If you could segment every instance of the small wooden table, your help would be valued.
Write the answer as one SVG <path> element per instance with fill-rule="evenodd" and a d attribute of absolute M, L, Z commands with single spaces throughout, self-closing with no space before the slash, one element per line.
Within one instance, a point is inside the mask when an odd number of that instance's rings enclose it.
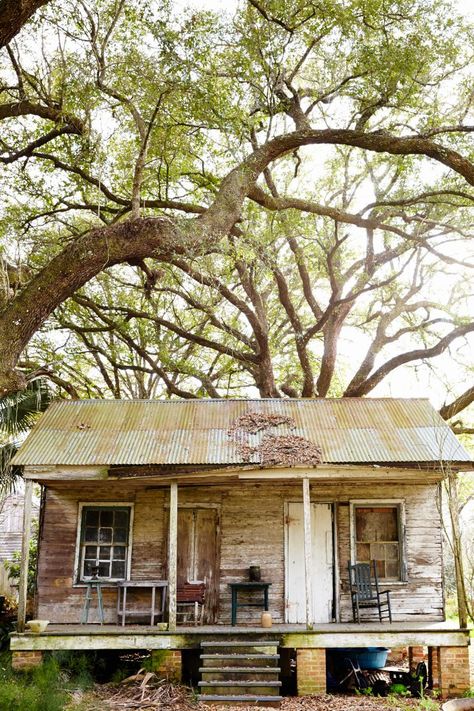
<path fill-rule="evenodd" d="M 236 583 L 230 583 L 229 586 L 231 588 L 232 598 L 232 611 L 231 622 L 232 626 L 236 626 L 237 612 L 238 607 L 251 606 L 260 607 L 267 611 L 268 609 L 268 588 L 273 583 L 259 582 L 240 582 Z M 263 598 L 257 602 L 252 602 L 238 603 L 238 591 L 263 591 Z"/>
<path fill-rule="evenodd" d="M 150 623 L 153 627 L 155 623 L 155 617 L 163 621 L 166 605 L 168 581 L 164 580 L 138 581 L 120 581 L 117 585 L 117 613 L 118 621 L 121 621 L 122 626 L 125 626 L 126 616 L 142 616 L 150 613 Z M 129 588 L 134 590 L 141 589 L 147 589 L 151 590 L 151 596 L 150 607 L 145 609 L 126 609 L 127 599 L 127 591 Z M 156 608 L 156 589 L 161 590 L 161 603 L 158 611 Z"/>

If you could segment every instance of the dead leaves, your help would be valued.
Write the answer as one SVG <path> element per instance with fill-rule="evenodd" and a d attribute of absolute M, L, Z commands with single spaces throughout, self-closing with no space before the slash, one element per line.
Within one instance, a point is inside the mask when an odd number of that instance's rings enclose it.
<path fill-rule="evenodd" d="M 248 412 L 237 418 L 228 430 L 228 436 L 235 441 L 240 455 L 244 462 L 251 462 L 256 455 L 258 464 L 265 466 L 283 466 L 306 465 L 315 466 L 322 462 L 322 450 L 318 445 L 303 437 L 293 434 L 275 435 L 268 432 L 271 428 L 286 425 L 291 431 L 297 427 L 293 418 L 281 415 L 256 412 Z M 262 432 L 261 441 L 253 447 L 249 442 L 249 436 Z"/>

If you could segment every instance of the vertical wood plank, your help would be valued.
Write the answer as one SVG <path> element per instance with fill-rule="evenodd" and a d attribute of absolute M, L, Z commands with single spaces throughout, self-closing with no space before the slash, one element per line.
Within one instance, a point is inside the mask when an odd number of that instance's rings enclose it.
<path fill-rule="evenodd" d="M 170 488 L 169 532 L 168 541 L 169 541 L 168 558 L 168 576 L 169 608 L 169 630 L 173 631 L 176 630 L 177 594 L 177 558 L 178 504 L 178 492 L 177 483 L 171 483 Z"/>
<path fill-rule="evenodd" d="M 29 552 L 31 533 L 33 480 L 25 480 L 25 494 L 23 520 L 22 543 L 22 553 L 20 570 L 19 585 L 18 618 L 18 624 L 17 628 L 19 632 L 23 632 L 25 627 L 27 597 Z"/>
<path fill-rule="evenodd" d="M 306 621 L 307 629 L 313 629 L 313 613 L 312 576 L 312 542 L 311 519 L 310 484 L 309 478 L 305 477 L 303 480 L 303 508 L 304 530 L 304 547 L 305 569 L 305 587 L 306 609 Z"/>
<path fill-rule="evenodd" d="M 333 505 L 333 569 L 334 591 L 334 615 L 336 623 L 341 621 L 340 598 L 340 572 L 339 549 L 339 503 L 335 502 Z"/>

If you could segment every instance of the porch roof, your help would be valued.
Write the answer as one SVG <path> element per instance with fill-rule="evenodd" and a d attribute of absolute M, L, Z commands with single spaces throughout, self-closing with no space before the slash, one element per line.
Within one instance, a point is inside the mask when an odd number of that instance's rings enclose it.
<path fill-rule="evenodd" d="M 266 430 L 267 435 L 295 435 L 321 446 L 323 462 L 343 464 L 384 463 L 438 463 L 442 460 L 459 463 L 472 461 L 450 428 L 426 399 L 381 399 L 343 398 L 339 399 L 179 400 L 106 400 L 56 401 L 48 408 L 13 460 L 16 465 L 51 466 L 174 465 L 178 464 L 205 465 L 260 464 L 259 455 L 252 450 L 263 441 L 264 432 L 251 433 L 232 429 L 240 416 L 250 413 L 287 417 L 289 422 Z"/>

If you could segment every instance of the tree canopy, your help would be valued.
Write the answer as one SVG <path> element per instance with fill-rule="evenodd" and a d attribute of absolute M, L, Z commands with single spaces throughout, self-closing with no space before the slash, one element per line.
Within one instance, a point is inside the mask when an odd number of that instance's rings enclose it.
<path fill-rule="evenodd" d="M 255 392 L 262 397 L 361 396 L 374 393 L 382 382 L 395 383 L 403 367 L 434 370 L 441 354 L 451 354 L 455 376 L 446 378 L 444 417 L 453 418 L 473 402 L 472 367 L 465 344 L 472 343 L 472 208 L 474 197 L 472 27 L 441 0 L 321 0 L 245 0 L 223 12 L 166 2 L 101 0 L 60 3 L 52 1 L 40 9 L 3 51 L 0 108 L 4 197 L 0 225 L 2 240 L 0 335 L 0 389 L 4 394 L 24 387 L 28 379 L 45 373 L 73 395 L 218 397 Z"/>

